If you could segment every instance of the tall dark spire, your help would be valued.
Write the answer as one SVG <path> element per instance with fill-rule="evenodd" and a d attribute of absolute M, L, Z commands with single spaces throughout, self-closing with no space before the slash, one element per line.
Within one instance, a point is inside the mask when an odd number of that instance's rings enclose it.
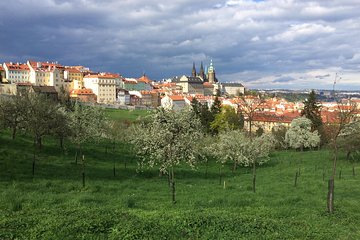
<path fill-rule="evenodd" d="M 197 75 L 194 61 L 193 64 L 192 73 L 192 77 L 196 77 Z"/>
<path fill-rule="evenodd" d="M 199 75 L 202 79 L 204 81 L 206 81 L 206 76 L 203 65 L 203 62 L 201 62 L 200 72 Z"/>

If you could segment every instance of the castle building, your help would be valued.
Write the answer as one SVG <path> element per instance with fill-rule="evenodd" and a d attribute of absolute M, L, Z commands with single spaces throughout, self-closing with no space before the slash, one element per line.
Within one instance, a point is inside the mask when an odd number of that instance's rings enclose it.
<path fill-rule="evenodd" d="M 191 76 L 186 76 L 184 75 L 180 77 L 175 77 L 171 80 L 178 86 L 181 87 L 183 93 L 187 94 L 214 95 L 218 87 L 217 85 L 218 81 L 215 74 L 215 68 L 211 59 L 210 65 L 207 69 L 207 74 L 204 68 L 202 61 L 201 63 L 200 70 L 198 74 L 194 62 L 191 73 Z"/>

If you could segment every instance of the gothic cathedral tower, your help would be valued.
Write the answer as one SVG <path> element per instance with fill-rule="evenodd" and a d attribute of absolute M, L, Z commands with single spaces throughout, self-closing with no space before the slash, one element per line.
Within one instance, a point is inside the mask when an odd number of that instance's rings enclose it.
<path fill-rule="evenodd" d="M 193 64 L 192 73 L 192 77 L 196 77 L 197 75 L 194 61 Z"/>

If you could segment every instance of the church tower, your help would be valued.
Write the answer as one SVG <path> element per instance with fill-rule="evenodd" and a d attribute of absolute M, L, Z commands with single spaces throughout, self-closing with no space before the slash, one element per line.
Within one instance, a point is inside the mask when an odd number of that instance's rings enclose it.
<path fill-rule="evenodd" d="M 193 64 L 192 73 L 192 77 L 196 77 L 197 75 L 194 61 Z"/>
<path fill-rule="evenodd" d="M 212 84 L 216 83 L 217 81 L 216 77 L 215 76 L 215 69 L 213 65 L 212 58 L 210 64 L 210 65 L 208 69 L 208 82 Z"/>
<path fill-rule="evenodd" d="M 202 61 L 201 64 L 200 71 L 199 76 L 205 83 L 207 81 L 206 76 L 203 65 Z"/>

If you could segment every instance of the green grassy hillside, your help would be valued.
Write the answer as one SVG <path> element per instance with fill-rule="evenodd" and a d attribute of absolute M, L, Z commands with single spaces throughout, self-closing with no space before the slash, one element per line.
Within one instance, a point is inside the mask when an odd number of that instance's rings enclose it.
<path fill-rule="evenodd" d="M 115 109 L 111 109 L 107 108 L 109 109 L 105 109 L 105 114 L 111 119 L 119 121 L 134 121 L 141 117 L 148 115 L 150 110 L 131 110 Z"/>
<path fill-rule="evenodd" d="M 58 142 L 50 138 L 44 139 L 44 148 L 37 158 L 35 177 L 31 174 L 33 153 L 31 138 L 19 135 L 13 142 L 7 132 L 3 132 L 0 137 L 0 239 L 360 239 L 360 213 L 359 209 L 360 189 L 360 176 L 352 176 L 352 165 L 341 157 L 338 168 L 342 174 L 341 179 L 337 178 L 335 184 L 335 202 L 336 212 L 332 216 L 326 213 L 327 182 L 323 180 L 323 174 L 328 180 L 331 167 L 331 153 L 325 150 L 309 152 L 277 152 L 272 155 L 272 160 L 266 165 L 258 168 L 257 192 L 253 194 L 251 186 L 252 177 L 250 169 L 242 168 L 232 173 L 230 165 L 223 167 L 224 176 L 219 180 L 219 165 L 215 162 L 210 162 L 207 172 L 204 163 L 194 170 L 182 166 L 175 170 L 177 193 L 177 204 L 172 204 L 166 176 L 159 176 L 157 169 L 151 169 L 140 172 L 136 171 L 136 158 L 127 145 L 118 145 L 115 152 L 106 151 L 106 144 L 87 144 L 84 151 L 85 157 L 86 187 L 82 188 L 81 165 L 74 163 L 75 149 L 68 143 L 64 154 L 58 146 Z M 294 184 L 295 172 L 301 170 L 296 188 Z M 116 165 L 116 175 L 112 174 L 114 161 Z M 356 165 L 355 170 L 360 174 L 360 166 Z"/>

